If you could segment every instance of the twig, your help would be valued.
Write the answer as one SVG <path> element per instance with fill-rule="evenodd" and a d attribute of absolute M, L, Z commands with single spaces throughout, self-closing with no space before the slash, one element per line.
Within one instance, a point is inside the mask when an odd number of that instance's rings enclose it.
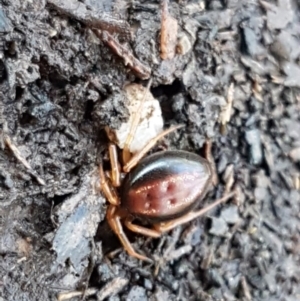
<path fill-rule="evenodd" d="M 134 56 L 130 50 L 121 45 L 113 35 L 114 34 L 120 35 L 128 40 L 131 40 L 130 31 L 130 26 L 126 21 L 118 19 L 106 13 L 94 12 L 92 10 L 88 10 L 84 4 L 75 0 L 64 1 L 60 0 L 47 0 L 49 5 L 51 6 L 61 13 L 77 20 L 83 23 L 94 31 L 94 32 L 105 44 L 111 48 L 113 52 L 122 58 L 127 66 L 141 79 L 148 79 L 151 73 L 151 69 L 142 63 L 136 58 Z"/>
<path fill-rule="evenodd" d="M 221 109 L 220 118 L 221 128 L 221 132 L 223 133 L 225 132 L 227 123 L 230 121 L 232 108 L 234 92 L 234 83 L 231 83 L 228 89 L 227 98 L 227 104 Z"/>
<path fill-rule="evenodd" d="M 147 66 L 143 64 L 136 58 L 134 56 L 131 51 L 126 48 L 117 41 L 111 34 L 106 31 L 94 30 L 95 34 L 108 46 L 113 50 L 113 52 L 123 59 L 124 61 L 125 66 L 128 66 L 139 78 L 143 79 L 147 79 L 150 77 L 151 73 L 151 69 Z"/>
<path fill-rule="evenodd" d="M 209 161 L 212 171 L 212 182 L 214 186 L 217 186 L 219 182 L 218 174 L 217 171 L 215 161 L 212 155 L 212 143 L 210 139 L 207 139 L 205 145 L 205 156 L 208 161 Z"/>
<path fill-rule="evenodd" d="M 249 288 L 246 280 L 244 276 L 242 277 L 241 278 L 241 286 L 243 291 L 244 297 L 245 297 L 247 301 L 251 301 L 252 300 Z"/>
<path fill-rule="evenodd" d="M 71 292 L 67 292 L 59 293 L 57 296 L 57 300 L 60 301 L 68 300 L 75 297 L 82 296 L 83 292 L 81 291 L 69 291 Z M 85 295 L 88 296 L 95 295 L 98 291 L 98 289 L 94 288 L 89 288 L 88 290 L 87 288 Z"/>
<path fill-rule="evenodd" d="M 168 6 L 168 0 L 162 0 L 161 9 L 162 7 L 161 24 L 161 35 L 160 39 L 161 53 L 161 58 L 164 60 L 168 59 L 172 59 L 175 56 L 177 40 L 178 25 L 177 20 L 172 17 L 169 15 Z"/>
<path fill-rule="evenodd" d="M 60 0 L 47 0 L 48 4 L 59 12 L 70 17 L 74 18 L 79 21 L 83 23 L 89 27 L 108 31 L 111 33 L 117 33 L 121 35 L 126 39 L 130 39 L 130 27 L 128 23 L 124 20 L 119 19 L 111 15 L 101 11 L 94 11 L 87 8 L 85 4 L 76 0 L 70 0 L 66 1 Z"/>
<path fill-rule="evenodd" d="M 5 135 L 4 136 L 4 141 L 7 146 L 12 152 L 18 161 L 25 166 L 28 171 L 37 181 L 40 185 L 45 185 L 45 184 L 44 180 L 40 178 L 32 168 L 28 162 L 21 154 L 17 147 L 13 144 L 9 136 Z"/>
<path fill-rule="evenodd" d="M 100 301 L 104 300 L 105 299 L 110 296 L 113 296 L 117 294 L 128 284 L 129 280 L 124 278 L 118 277 L 117 277 L 105 285 L 97 294 L 97 300 Z"/>

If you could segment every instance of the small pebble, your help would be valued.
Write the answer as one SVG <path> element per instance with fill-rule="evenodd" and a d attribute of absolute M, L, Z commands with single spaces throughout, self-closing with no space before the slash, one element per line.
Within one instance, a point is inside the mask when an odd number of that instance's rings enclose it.
<path fill-rule="evenodd" d="M 262 161 L 263 157 L 262 147 L 261 143 L 260 132 L 258 129 L 251 129 L 246 131 L 246 140 L 250 147 L 250 163 L 255 165 L 259 165 Z"/>
<path fill-rule="evenodd" d="M 106 282 L 114 277 L 114 275 L 113 273 L 107 264 L 103 263 L 104 264 L 101 264 L 97 267 L 98 279 L 99 282 Z"/>
<path fill-rule="evenodd" d="M 268 196 L 268 192 L 266 188 L 260 187 L 256 187 L 254 191 L 254 195 L 256 200 L 258 201 L 262 201 Z"/>
<path fill-rule="evenodd" d="M 150 140 L 162 132 L 163 126 L 163 121 L 161 109 L 159 102 L 144 86 L 137 84 L 129 84 L 124 89 L 128 104 L 127 108 L 128 108 L 130 116 L 128 121 L 121 124 L 120 128 L 116 130 L 111 128 L 106 127 L 107 134 L 111 141 L 117 144 L 122 149 L 126 141 L 128 134 L 131 129 L 131 125 L 135 117 L 135 113 L 137 110 L 141 110 L 140 117 L 140 121 L 136 129 L 134 137 L 130 146 L 130 152 L 135 153 L 142 149 Z M 142 108 L 139 106 L 143 100 Z"/>
<path fill-rule="evenodd" d="M 135 285 L 133 286 L 132 286 L 126 299 L 128 301 L 147 301 L 148 299 L 146 294 L 146 290 L 143 287 Z"/>
<path fill-rule="evenodd" d="M 146 278 L 144 280 L 144 287 L 148 290 L 152 290 L 153 289 L 153 285 L 152 281 Z"/>
<path fill-rule="evenodd" d="M 300 160 L 300 147 L 298 147 L 293 149 L 289 152 L 289 153 L 290 158 L 294 161 L 292 162 L 299 162 Z"/>
<path fill-rule="evenodd" d="M 265 53 L 265 48 L 261 45 L 260 41 L 260 37 L 255 33 L 255 31 L 247 26 L 246 26 L 243 30 L 244 39 L 247 46 L 247 50 L 249 55 L 252 57 L 258 57 Z"/>
<path fill-rule="evenodd" d="M 1 6 L 0 9 L 0 33 L 3 33 L 8 32 L 12 30 L 12 27 L 9 20 L 6 15 L 3 9 L 2 8 Z"/>
<path fill-rule="evenodd" d="M 228 231 L 228 227 L 226 221 L 222 218 L 218 218 L 214 217 L 212 218 L 211 219 L 212 223 L 211 227 L 209 231 L 210 234 L 218 236 L 222 236 L 226 235 L 227 231 Z"/>
<path fill-rule="evenodd" d="M 179 37 L 176 49 L 178 54 L 184 55 L 190 51 L 192 47 L 192 44 L 190 40 L 187 35 L 187 34 L 182 33 Z"/>
<path fill-rule="evenodd" d="M 237 206 L 230 206 L 222 210 L 221 215 L 222 218 L 229 224 L 234 224 L 238 222 L 239 220 L 239 215 Z"/>
<path fill-rule="evenodd" d="M 160 287 L 158 287 L 155 293 L 151 296 L 150 300 L 153 301 L 164 301 L 171 300 L 170 297 L 170 295 L 168 291 L 160 289 L 162 288 Z"/>

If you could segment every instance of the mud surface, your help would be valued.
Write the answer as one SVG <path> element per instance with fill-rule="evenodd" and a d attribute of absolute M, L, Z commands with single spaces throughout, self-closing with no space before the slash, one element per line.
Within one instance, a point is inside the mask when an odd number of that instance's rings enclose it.
<path fill-rule="evenodd" d="M 160 6 L 157 1 L 101 1 L 87 0 L 79 3 L 93 13 L 89 23 L 77 16 L 79 4 L 68 13 L 58 8 L 59 1 L 0 0 L 0 289 L 0 301 L 65 300 L 81 300 L 77 293 L 86 289 L 86 300 L 227 300 L 292 301 L 300 299 L 300 83 L 299 2 L 290 0 L 266 1 L 170 1 L 170 14 L 178 21 L 180 53 L 170 60 L 161 61 L 159 48 Z M 103 127 L 117 128 L 129 117 L 122 91 L 125 83 L 148 83 L 140 79 L 145 77 L 124 62 L 93 29 L 109 29 L 111 35 L 147 68 L 151 69 L 152 93 L 160 101 L 166 128 L 180 122 L 186 127 L 162 140 L 157 149 L 182 149 L 201 154 L 206 137 L 213 141 L 213 152 L 220 183 L 208 196 L 203 205 L 222 195 L 226 185 L 231 184 L 239 192 L 238 197 L 201 218 L 178 228 L 159 239 L 149 239 L 128 232 L 135 249 L 155 260 L 155 264 L 143 263 L 128 256 L 105 222 L 106 202 L 99 192 L 97 167 L 101 159 L 108 168 L 107 138 Z M 132 38 L 118 26 L 120 20 L 129 26 Z"/>

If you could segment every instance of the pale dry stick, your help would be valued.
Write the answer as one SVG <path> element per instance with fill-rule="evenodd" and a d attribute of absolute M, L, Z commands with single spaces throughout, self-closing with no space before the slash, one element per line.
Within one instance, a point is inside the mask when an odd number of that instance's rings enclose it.
<path fill-rule="evenodd" d="M 263 102 L 263 99 L 261 94 L 262 90 L 262 88 L 259 82 L 259 78 L 257 75 L 256 78 L 255 78 L 252 86 L 252 90 L 253 94 L 258 101 Z"/>
<path fill-rule="evenodd" d="M 225 183 L 225 189 L 223 195 L 225 195 L 229 193 L 232 189 L 232 187 L 234 183 L 234 166 L 235 165 L 231 164 L 226 167 L 223 177 L 223 179 Z"/>
<path fill-rule="evenodd" d="M 177 20 L 169 15 L 168 6 L 168 0 L 162 0 L 161 7 L 162 12 L 161 19 L 161 34 L 160 41 L 161 53 L 161 57 L 163 60 L 170 59 L 174 58 L 176 51 L 177 40 L 178 24 Z"/>
<path fill-rule="evenodd" d="M 111 296 L 115 296 L 116 295 L 128 284 L 129 280 L 125 278 L 117 277 L 115 278 L 105 285 L 104 285 L 98 293 L 97 291 L 97 299 L 98 301 L 102 301 L 107 298 Z"/>
<path fill-rule="evenodd" d="M 228 89 L 227 96 L 227 104 L 221 109 L 220 118 L 219 118 L 221 125 L 221 132 L 225 132 L 226 126 L 229 121 L 230 121 L 232 108 L 233 103 L 234 89 L 234 83 L 231 83 Z"/>
<path fill-rule="evenodd" d="M 243 277 L 241 277 L 241 284 L 243 291 L 245 297 L 247 301 L 251 301 L 252 299 L 248 284 L 247 283 L 246 279 L 243 275 Z"/>
<path fill-rule="evenodd" d="M 150 89 L 152 83 L 152 79 L 150 79 L 144 92 L 144 94 L 140 102 L 138 109 L 137 109 L 132 121 L 132 123 L 123 148 L 123 155 L 122 153 L 123 159 L 123 163 L 127 163 L 129 161 L 130 157 L 130 146 L 132 142 L 136 131 L 140 121 L 141 116 L 140 112 L 141 112 L 146 99 L 146 96 Z"/>
<path fill-rule="evenodd" d="M 68 292 L 64 292 L 60 293 L 57 295 L 57 299 L 58 301 L 62 301 L 69 300 L 69 299 L 82 296 L 83 292 L 81 291 L 72 291 Z M 95 288 L 90 288 L 86 290 L 85 295 L 87 296 L 91 296 L 96 294 L 99 290 Z"/>
<path fill-rule="evenodd" d="M 207 159 L 210 164 L 212 171 L 212 182 L 214 186 L 217 186 L 219 182 L 219 180 L 216 167 L 215 161 L 212 155 L 212 143 L 210 139 L 207 139 L 205 145 L 205 158 Z"/>
<path fill-rule="evenodd" d="M 170 253 L 167 258 L 167 261 L 177 260 L 181 257 L 185 255 L 190 253 L 192 250 L 192 246 L 190 245 L 185 245 L 176 249 L 171 252 Z"/>
<path fill-rule="evenodd" d="M 207 253 L 203 259 L 201 263 L 201 269 L 206 270 L 209 268 L 213 259 L 214 255 L 213 247 L 210 247 Z"/>
<path fill-rule="evenodd" d="M 12 152 L 18 161 L 25 166 L 28 171 L 37 181 L 40 185 L 45 185 L 45 184 L 44 180 L 39 177 L 35 172 L 27 161 L 21 154 L 17 147 L 13 144 L 9 136 L 5 135 L 4 137 L 4 141 L 7 146 Z"/>
<path fill-rule="evenodd" d="M 294 187 L 296 190 L 300 190 L 300 174 L 298 174 L 296 173 L 293 177 L 293 181 Z"/>

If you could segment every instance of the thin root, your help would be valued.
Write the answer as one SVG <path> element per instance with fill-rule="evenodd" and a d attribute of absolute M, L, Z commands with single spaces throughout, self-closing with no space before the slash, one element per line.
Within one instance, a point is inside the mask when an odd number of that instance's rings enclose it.
<path fill-rule="evenodd" d="M 98 30 L 94 30 L 95 34 L 107 45 L 120 57 L 123 58 L 125 65 L 129 67 L 135 74 L 135 75 L 144 80 L 149 78 L 151 74 L 151 69 L 147 66 L 140 62 L 132 53 L 132 52 L 120 44 L 109 32 L 105 31 Z"/>
<path fill-rule="evenodd" d="M 36 173 L 32 168 L 28 162 L 21 154 L 17 147 L 13 144 L 9 136 L 5 135 L 4 140 L 4 141 L 7 146 L 12 152 L 18 161 L 22 164 L 23 164 L 30 174 L 31 176 L 35 178 L 37 182 L 41 185 L 45 185 L 45 181 L 39 177 Z"/>

